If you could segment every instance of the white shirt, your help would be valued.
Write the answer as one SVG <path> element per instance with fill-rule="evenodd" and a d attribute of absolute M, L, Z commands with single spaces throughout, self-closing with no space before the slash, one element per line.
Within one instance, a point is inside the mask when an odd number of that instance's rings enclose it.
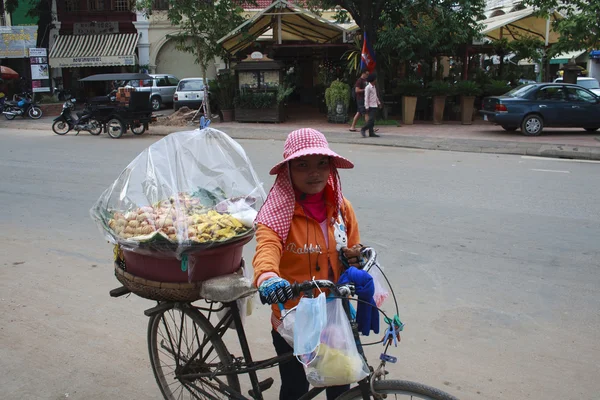
<path fill-rule="evenodd" d="M 376 88 L 370 83 L 369 82 L 365 89 L 365 108 L 367 109 L 372 108 L 376 108 L 378 107 L 380 103 L 377 94 Z"/>

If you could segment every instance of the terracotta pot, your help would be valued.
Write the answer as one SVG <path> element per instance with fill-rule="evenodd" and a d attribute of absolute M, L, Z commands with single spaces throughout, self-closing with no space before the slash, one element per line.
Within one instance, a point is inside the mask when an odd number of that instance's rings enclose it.
<path fill-rule="evenodd" d="M 461 104 L 461 123 L 464 125 L 472 125 L 474 104 L 475 96 L 461 96 L 460 100 Z"/>
<path fill-rule="evenodd" d="M 221 122 L 229 122 L 233 121 L 233 109 L 230 109 L 226 110 L 221 110 Z"/>
<path fill-rule="evenodd" d="M 417 96 L 402 96 L 402 109 L 403 125 L 411 125 L 414 123 L 414 119 L 417 101 Z"/>
<path fill-rule="evenodd" d="M 433 123 L 436 124 L 442 124 L 443 122 L 444 113 L 446 98 L 446 96 L 434 96 L 433 99 Z"/>

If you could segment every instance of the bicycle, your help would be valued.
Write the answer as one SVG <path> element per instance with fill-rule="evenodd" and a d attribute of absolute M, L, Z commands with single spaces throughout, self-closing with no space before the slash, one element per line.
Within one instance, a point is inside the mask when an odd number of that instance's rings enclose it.
<path fill-rule="evenodd" d="M 199 307 L 187 302 L 159 302 L 156 306 L 144 311 L 145 316 L 150 317 L 147 336 L 151 366 L 163 397 L 167 400 L 186 398 L 193 399 L 213 399 L 262 400 L 264 392 L 272 386 L 275 381 L 271 377 L 259 382 L 257 371 L 274 367 L 283 362 L 296 361 L 292 353 L 257 361 L 253 359 L 236 300 L 253 295 L 256 291 L 249 281 L 234 274 L 210 279 L 201 285 L 200 294 L 209 307 Z M 438 389 L 410 381 L 385 379 L 387 375 L 385 368 L 387 362 L 396 362 L 394 357 L 386 355 L 390 345 L 389 341 L 380 357 L 380 364 L 375 370 L 368 362 L 360 340 L 356 321 L 351 318 L 349 299 L 354 293 L 354 284 L 337 285 L 327 280 L 315 280 L 291 285 L 295 297 L 305 294 L 310 296 L 315 289 L 329 289 L 336 297 L 341 298 L 350 323 L 359 354 L 367 364 L 371 373 L 354 387 L 343 393 L 337 400 L 382 399 L 391 395 L 433 400 L 457 400 L 457 398 Z M 236 358 L 228 349 L 222 339 L 224 335 L 232 325 L 236 331 L 242 354 Z M 246 397 L 241 393 L 239 375 L 248 374 L 252 388 Z M 310 388 L 301 400 L 313 399 L 326 388 Z M 110 291 L 111 297 L 118 297 L 130 293 L 129 289 L 121 287 Z M 225 314 L 214 326 L 210 321 L 211 313 L 226 310 Z M 370 255 L 366 268 L 375 261 L 376 253 L 370 248 Z M 209 312 L 207 318 L 201 311 Z"/>

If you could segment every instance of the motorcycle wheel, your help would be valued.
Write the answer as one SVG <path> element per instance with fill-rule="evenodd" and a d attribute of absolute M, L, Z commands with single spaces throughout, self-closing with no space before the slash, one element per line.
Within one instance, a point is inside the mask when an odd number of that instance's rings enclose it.
<path fill-rule="evenodd" d="M 95 126 L 95 128 L 90 130 L 90 134 L 97 136 L 98 134 L 99 136 L 102 131 L 102 126 L 99 121 L 98 121 L 95 119 L 91 119 L 89 123 L 94 126 Z"/>
<path fill-rule="evenodd" d="M 29 108 L 28 112 L 28 116 L 32 119 L 38 119 L 42 117 L 43 114 L 42 109 L 36 106 L 33 106 Z"/>
<path fill-rule="evenodd" d="M 8 120 L 12 120 L 17 116 L 14 114 L 4 114 L 5 118 Z"/>
<path fill-rule="evenodd" d="M 135 126 L 132 125 L 131 128 L 132 132 L 136 135 L 142 135 L 145 131 L 146 130 L 145 125 L 140 123 L 141 124 L 139 124 Z"/>
<path fill-rule="evenodd" d="M 123 134 L 125 130 L 125 127 L 122 121 L 116 118 L 113 118 L 108 121 L 107 126 L 107 131 L 110 137 L 115 139 L 120 138 Z"/>
<path fill-rule="evenodd" d="M 61 135 L 65 135 L 70 129 L 69 124 L 64 121 L 60 120 L 53 122 L 52 129 L 56 134 Z"/>

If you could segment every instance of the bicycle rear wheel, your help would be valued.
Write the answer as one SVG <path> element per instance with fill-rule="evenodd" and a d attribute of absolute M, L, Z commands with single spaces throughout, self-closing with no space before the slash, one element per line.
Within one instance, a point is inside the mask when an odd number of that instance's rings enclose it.
<path fill-rule="evenodd" d="M 231 356 L 219 335 L 212 335 L 215 331 L 213 326 L 199 311 L 188 305 L 184 305 L 180 308 L 172 308 L 154 315 L 150 319 L 148 329 L 148 342 L 151 364 L 156 380 L 165 399 L 169 400 L 210 398 L 215 399 L 228 399 L 227 395 L 220 392 L 218 382 L 209 378 L 201 378 L 193 381 L 182 379 L 181 374 L 206 373 L 213 372 L 232 363 Z M 237 374 L 217 377 L 238 392 L 240 388 Z M 211 334 L 211 340 L 206 339 Z"/>
<path fill-rule="evenodd" d="M 429 400 L 458 400 L 457 398 L 440 390 L 418 383 L 408 381 L 396 380 L 376 380 L 373 385 L 375 392 L 387 399 L 395 399 L 410 400 L 414 399 Z M 340 395 L 336 400 L 362 400 L 363 397 L 358 386 Z"/>

